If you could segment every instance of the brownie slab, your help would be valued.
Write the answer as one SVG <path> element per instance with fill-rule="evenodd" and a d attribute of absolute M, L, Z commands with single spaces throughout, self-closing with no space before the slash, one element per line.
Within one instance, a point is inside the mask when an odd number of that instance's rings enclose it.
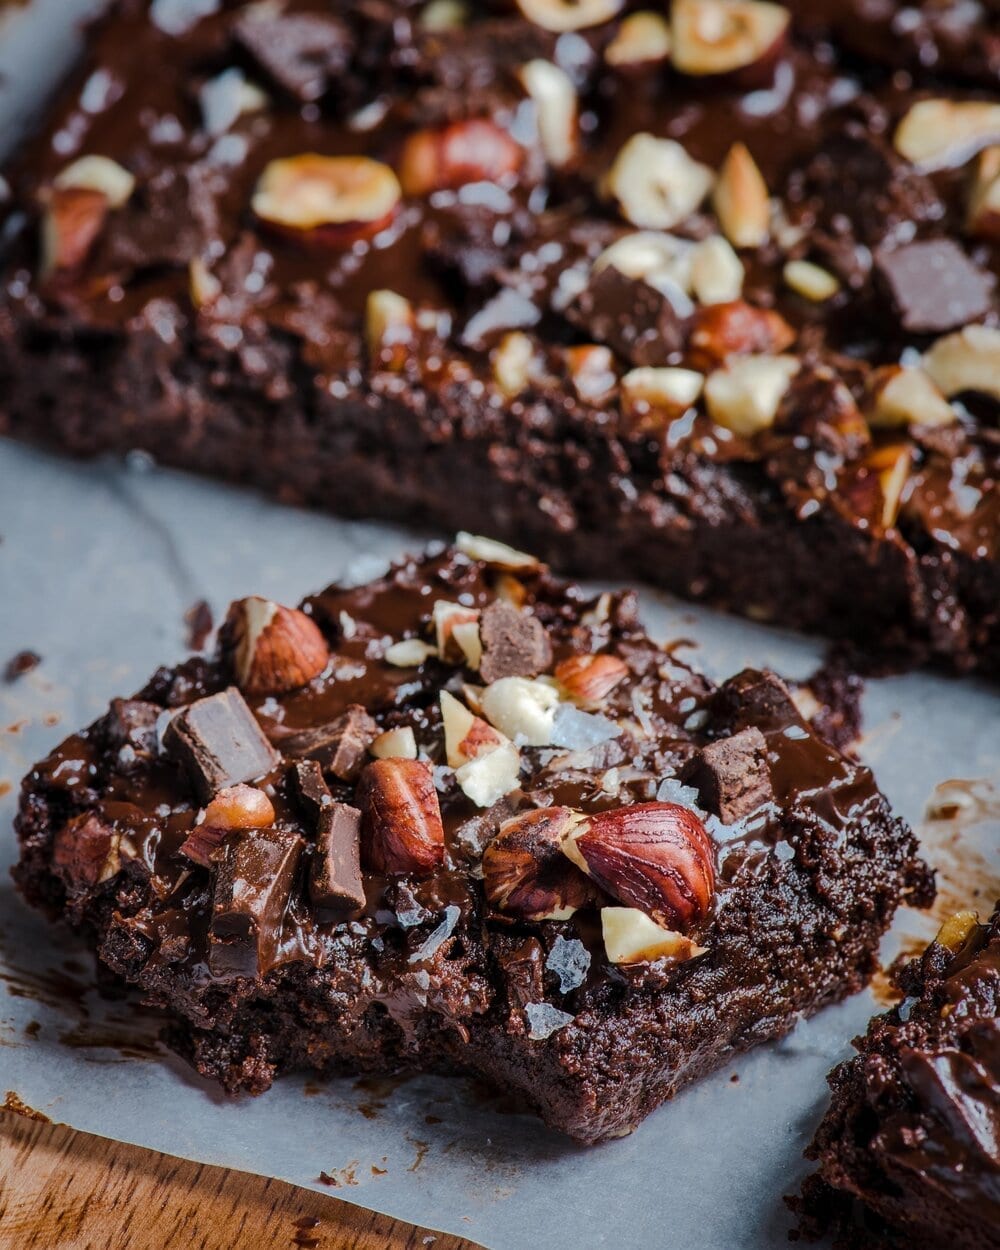
<path fill-rule="evenodd" d="M 807 1154 L 820 1165 L 796 1203 L 807 1232 L 836 1230 L 839 1246 L 876 1250 L 916 1246 L 933 1250 L 992 1250 L 1000 1245 L 1000 909 L 984 924 L 972 913 L 959 913 L 947 922 L 928 951 L 902 968 L 897 981 L 905 996 L 899 1007 L 872 1020 L 866 1036 L 855 1042 L 859 1055 L 831 1072 L 832 1103 Z"/>
<path fill-rule="evenodd" d="M 468 6 L 403 0 L 199 6 L 123 0 L 91 35 L 83 62 L 7 173 L 0 307 L 0 430 L 84 455 L 141 448 L 163 461 L 259 486 L 285 499 L 338 511 L 497 534 L 575 573 L 642 578 L 739 613 L 847 638 L 878 655 L 1000 674 L 1000 519 L 998 501 L 1000 128 L 996 88 L 1000 18 L 994 5 L 797 4 L 684 0 L 637 14 L 622 0 L 497 0 Z"/>
<path fill-rule="evenodd" d="M 717 687 L 643 633 L 629 592 L 589 597 L 526 554 L 464 534 L 456 546 L 403 562 L 371 585 L 330 588 L 293 609 L 254 597 L 232 605 L 214 653 L 156 673 L 144 689 L 65 742 L 25 778 L 17 824 L 22 853 L 14 875 L 26 898 L 79 929 L 107 972 L 171 1013 L 170 1044 L 229 1091 L 263 1092 L 280 1072 L 470 1072 L 522 1096 L 552 1125 L 587 1143 L 626 1133 L 682 1086 L 861 986 L 874 969 L 878 942 L 900 901 L 922 905 L 934 890 L 907 826 L 892 816 L 868 769 L 834 749 L 803 719 L 777 676 L 748 670 Z"/>

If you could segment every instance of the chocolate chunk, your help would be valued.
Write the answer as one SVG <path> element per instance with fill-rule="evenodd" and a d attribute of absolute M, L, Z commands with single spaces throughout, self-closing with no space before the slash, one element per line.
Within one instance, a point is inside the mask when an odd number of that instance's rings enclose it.
<path fill-rule="evenodd" d="M 873 133 L 870 121 L 851 121 L 832 135 L 804 169 L 793 173 L 789 187 L 789 199 L 793 202 L 807 196 L 813 199 L 821 234 L 828 234 L 874 247 L 900 224 L 937 220 L 943 215 L 944 208 L 931 182 L 896 154 L 891 145 Z"/>
<path fill-rule="evenodd" d="M 177 713 L 169 723 L 163 737 L 164 749 L 184 767 L 202 801 L 208 802 L 218 790 L 228 786 L 257 779 L 271 770 L 281 758 L 268 741 L 240 692 L 233 686 L 226 690 L 196 701 Z"/>
<path fill-rule="evenodd" d="M 484 649 L 479 671 L 483 681 L 490 683 L 508 676 L 533 677 L 549 668 L 552 663 L 552 648 L 546 629 L 533 614 L 518 609 L 509 603 L 498 600 L 489 605 L 483 612 L 480 621 L 480 637 Z"/>
<path fill-rule="evenodd" d="M 882 287 L 890 300 L 904 330 L 914 333 L 942 333 L 980 319 L 993 309 L 994 278 L 971 260 L 960 246 L 951 239 L 941 238 L 910 243 L 893 249 L 884 248 L 876 254 L 875 263 Z"/>
<path fill-rule="evenodd" d="M 626 276 L 611 264 L 591 277 L 587 286 L 565 310 L 565 317 L 595 342 L 608 346 L 637 366 L 664 365 L 670 356 L 684 347 L 689 319 L 694 310 L 688 296 L 678 286 L 668 293 L 642 280 Z"/>
<path fill-rule="evenodd" d="M 157 753 L 157 721 L 163 713 L 163 708 L 156 704 L 144 700 L 115 698 L 112 702 L 109 711 L 104 719 L 104 731 L 108 744 L 119 751 L 118 764 L 125 765 L 152 759 Z"/>
<path fill-rule="evenodd" d="M 724 824 L 731 824 L 771 800 L 773 793 L 768 766 L 766 741 L 759 729 L 751 726 L 733 735 L 707 744 L 688 762 L 684 779 L 698 789 L 703 806 L 718 815 Z"/>
<path fill-rule="evenodd" d="M 293 734 L 283 740 L 282 745 L 285 755 L 313 759 L 319 763 L 325 771 L 344 781 L 356 780 L 367 757 L 368 747 L 380 731 L 377 724 L 360 705 L 352 705 L 334 721 Z"/>
<path fill-rule="evenodd" d="M 225 843 L 219 856 L 210 929 L 209 967 L 214 975 L 263 975 L 276 961 L 280 945 L 282 923 L 303 844 L 299 835 L 275 829 L 247 831 Z"/>
<path fill-rule="evenodd" d="M 234 23 L 234 31 L 237 41 L 269 75 L 277 83 L 303 104 L 318 99 L 328 90 L 331 80 L 347 68 L 352 54 L 352 37 L 345 23 L 334 17 L 307 13 L 265 16 L 258 12 L 248 12 Z"/>
<path fill-rule="evenodd" d="M 727 726 L 733 733 L 753 725 L 765 731 L 781 730 L 791 724 L 799 724 L 801 721 L 787 685 L 773 672 L 746 669 L 721 685 L 713 700 L 711 712 L 716 723 Z"/>
<path fill-rule="evenodd" d="M 29 650 L 22 650 L 14 655 L 7 663 L 4 669 L 4 679 L 8 682 L 12 682 L 36 668 L 41 661 L 41 656 L 36 652 Z"/>
<path fill-rule="evenodd" d="M 307 759 L 295 763 L 290 774 L 294 790 L 301 806 L 308 817 L 316 824 L 325 808 L 329 807 L 333 802 L 333 798 L 324 778 L 321 766 L 317 760 Z"/>
<path fill-rule="evenodd" d="M 317 906 L 331 909 L 344 918 L 358 914 L 365 904 L 365 896 L 360 867 L 360 830 L 361 814 L 359 810 L 344 803 L 335 802 L 323 808 L 319 816 L 316 851 L 311 862 L 309 885 L 310 900 Z"/>

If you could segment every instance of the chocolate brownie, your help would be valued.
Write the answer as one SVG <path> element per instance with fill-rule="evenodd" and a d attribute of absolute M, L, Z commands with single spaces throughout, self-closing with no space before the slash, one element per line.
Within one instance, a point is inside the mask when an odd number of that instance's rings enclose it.
<path fill-rule="evenodd" d="M 675 0 L 670 9 L 611 0 L 378 0 L 250 4 L 123 0 L 91 35 L 82 65 L 10 169 L 0 310 L 0 429 L 84 455 L 130 448 L 340 513 L 491 532 L 578 573 L 635 576 L 753 617 L 848 638 L 874 653 L 1000 674 L 1000 518 L 998 500 L 1000 129 L 996 4 L 796 3 L 787 8 L 754 0 Z"/>
<path fill-rule="evenodd" d="M 471 1072 L 523 1096 L 550 1124 L 587 1143 L 623 1134 L 682 1086 L 752 1045 L 785 1034 L 799 1018 L 860 988 L 874 969 L 878 941 L 900 901 L 927 902 L 933 887 L 908 828 L 891 814 L 868 769 L 835 750 L 805 723 L 776 675 L 748 670 L 717 687 L 643 633 L 630 592 L 588 597 L 525 554 L 465 535 L 457 547 L 401 563 L 377 582 L 349 590 L 335 585 L 294 610 L 254 597 L 233 604 L 213 655 L 158 671 L 145 688 L 59 747 L 26 777 L 17 824 L 22 854 L 14 875 L 27 898 L 80 929 L 108 972 L 172 1014 L 172 1045 L 228 1090 L 262 1091 L 283 1070 Z"/>
<path fill-rule="evenodd" d="M 861 1250 L 946 1250 L 996 1250 L 1000 1245 L 1000 908 L 987 923 L 978 923 L 975 913 L 961 912 L 948 921 L 925 953 L 902 968 L 897 981 L 905 996 L 897 1008 L 872 1020 L 866 1036 L 855 1043 L 860 1054 L 831 1072 L 832 1103 L 807 1154 L 821 1166 L 794 1205 L 802 1213 L 807 1233 L 835 1229 L 839 1246 Z"/>

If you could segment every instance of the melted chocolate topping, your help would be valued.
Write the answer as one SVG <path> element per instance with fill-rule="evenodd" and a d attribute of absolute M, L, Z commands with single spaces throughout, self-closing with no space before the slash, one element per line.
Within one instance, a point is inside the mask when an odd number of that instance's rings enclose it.
<path fill-rule="evenodd" d="M 559 412 L 566 405 L 566 347 L 594 341 L 612 346 L 621 364 L 705 365 L 692 346 L 689 312 L 643 281 L 589 272 L 596 255 L 628 230 L 600 186 L 622 144 L 639 131 L 675 140 L 696 160 L 717 171 L 734 139 L 752 151 L 783 223 L 760 249 L 743 251 L 745 300 L 787 319 L 805 370 L 766 437 L 739 437 L 695 410 L 653 428 L 633 421 L 616 390 L 578 391 L 566 419 L 600 421 L 629 462 L 617 468 L 640 482 L 698 458 L 757 462 L 802 516 L 827 508 L 869 532 L 894 525 L 917 553 L 936 542 L 979 560 L 996 560 L 999 529 L 994 399 L 958 400 L 950 441 L 910 438 L 903 429 L 867 431 L 854 406 L 867 404 L 873 370 L 927 347 L 932 334 L 980 321 L 996 326 L 1000 256 L 995 237 L 967 237 L 967 168 L 922 171 L 900 158 L 890 140 L 902 116 L 927 91 L 951 100 L 973 100 L 997 85 L 1000 33 L 995 5 L 793 3 L 793 32 L 762 63 L 734 76 L 684 77 L 662 62 L 622 68 L 604 59 L 623 18 L 558 36 L 530 23 L 508 2 L 473 4 L 463 27 L 428 30 L 417 0 L 346 5 L 291 0 L 271 17 L 228 2 L 194 18 L 180 5 L 125 0 L 93 35 L 85 66 L 15 167 L 6 288 L 9 305 L 44 327 L 71 325 L 100 339 L 140 325 L 205 352 L 237 353 L 250 376 L 261 369 L 260 338 L 276 335 L 289 373 L 302 368 L 322 391 L 381 390 L 393 380 L 366 356 L 361 326 L 369 292 L 389 287 L 425 313 L 406 375 L 429 389 L 466 387 L 501 404 L 488 357 L 507 330 L 527 329 L 543 362 L 532 385 Z M 397 168 L 408 136 L 467 118 L 486 118 L 524 149 L 516 170 L 477 180 L 466 162 L 460 186 L 405 196 L 399 212 L 370 238 L 325 243 L 269 227 L 250 210 L 254 187 L 268 162 L 304 153 L 365 154 Z M 128 203 L 112 211 L 80 268 L 51 278 L 39 273 L 36 224 L 48 187 L 75 157 L 109 155 L 137 178 Z M 555 64 L 572 79 L 580 104 L 580 149 L 565 169 L 546 169 L 519 69 L 539 58 Z M 817 261 L 841 282 L 835 297 L 813 304 L 782 281 L 787 261 Z M 878 450 L 903 438 L 913 459 L 888 520 L 876 467 Z M 698 210 L 680 222 L 674 233 L 690 241 L 716 231 L 711 215 Z M 193 308 L 190 263 L 204 265 L 219 292 Z M 267 94 L 245 109 L 239 93 L 248 83 Z M 491 429 L 490 402 L 474 416 L 477 430 Z M 845 406 L 860 432 L 843 439 Z M 802 383 L 834 377 L 848 389 Z"/>

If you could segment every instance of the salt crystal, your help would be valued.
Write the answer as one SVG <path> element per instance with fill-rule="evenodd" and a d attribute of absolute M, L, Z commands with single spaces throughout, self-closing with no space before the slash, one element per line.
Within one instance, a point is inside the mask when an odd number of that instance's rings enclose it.
<path fill-rule="evenodd" d="M 686 786 L 676 778 L 667 778 L 662 781 L 657 791 L 657 800 L 663 802 L 671 802 L 697 810 L 701 810 L 698 791 L 690 786 Z"/>
<path fill-rule="evenodd" d="M 431 959 L 442 944 L 452 933 L 461 914 L 460 908 L 456 905 L 448 905 L 445 910 L 444 916 L 441 921 L 416 951 L 409 956 L 408 962 L 412 964 L 422 962 Z"/>
<path fill-rule="evenodd" d="M 558 976 L 560 992 L 567 993 L 583 984 L 591 963 L 591 955 L 582 942 L 575 938 L 567 939 L 560 935 L 556 939 L 546 961 L 546 967 Z"/>
<path fill-rule="evenodd" d="M 543 1040 L 573 1021 L 574 1017 L 570 1014 L 562 1011 L 547 1003 L 529 1003 L 524 1008 L 529 1024 L 529 1030 L 528 1035 L 531 1040 Z"/>
<path fill-rule="evenodd" d="M 551 737 L 552 744 L 565 749 L 580 750 L 601 744 L 620 735 L 622 729 L 612 721 L 602 716 L 584 712 L 566 703 L 561 703 L 556 710 Z"/>

